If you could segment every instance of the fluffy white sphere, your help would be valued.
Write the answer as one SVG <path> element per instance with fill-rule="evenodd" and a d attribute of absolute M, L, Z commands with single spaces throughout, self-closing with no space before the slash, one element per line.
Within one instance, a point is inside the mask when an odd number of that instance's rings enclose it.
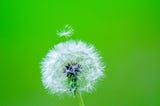
<path fill-rule="evenodd" d="M 80 73 L 77 76 L 78 89 L 77 90 L 78 92 L 82 92 L 84 91 L 88 92 L 92 91 L 97 80 L 103 76 L 104 75 L 103 71 L 104 69 L 104 65 L 101 60 L 101 58 L 97 51 L 96 50 L 93 45 L 89 45 L 84 42 L 80 41 L 68 40 L 70 41 L 63 42 L 56 45 L 55 45 L 53 49 L 49 51 L 45 58 L 43 60 L 41 64 L 42 81 L 46 89 L 48 89 L 53 93 L 68 93 L 68 94 L 72 93 L 67 83 L 66 82 L 67 78 L 65 73 L 64 72 L 65 67 L 69 64 L 77 64 L 82 67 L 80 68 L 82 69 Z"/>

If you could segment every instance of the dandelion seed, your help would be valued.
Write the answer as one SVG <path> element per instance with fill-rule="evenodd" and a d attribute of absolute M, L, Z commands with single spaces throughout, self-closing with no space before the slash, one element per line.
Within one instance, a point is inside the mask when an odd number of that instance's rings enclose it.
<path fill-rule="evenodd" d="M 105 66 L 104 65 L 101 59 L 101 57 L 96 50 L 93 45 L 86 44 L 85 42 L 80 41 L 68 40 L 70 41 L 63 42 L 56 45 L 55 45 L 53 49 L 49 51 L 45 58 L 43 60 L 41 64 L 42 74 L 42 81 L 46 89 L 50 89 L 48 90 L 55 94 L 56 93 L 61 94 L 66 93 L 70 95 L 76 95 L 77 92 L 90 92 L 92 91 L 94 87 L 96 82 L 104 75 L 103 71 Z"/>
<path fill-rule="evenodd" d="M 68 37 L 72 36 L 72 35 L 74 32 L 73 28 L 69 25 L 65 25 L 63 29 L 59 31 L 57 31 L 57 35 L 61 37 L 64 36 L 64 37 Z"/>

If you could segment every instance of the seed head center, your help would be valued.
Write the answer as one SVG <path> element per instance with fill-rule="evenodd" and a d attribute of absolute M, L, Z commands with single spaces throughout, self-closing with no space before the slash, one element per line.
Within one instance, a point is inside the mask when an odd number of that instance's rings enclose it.
<path fill-rule="evenodd" d="M 66 73 L 66 74 L 68 78 L 72 77 L 77 78 L 78 74 L 78 73 L 82 71 L 82 69 L 80 65 L 76 63 L 72 64 L 69 64 L 65 66 L 64 73 Z"/>

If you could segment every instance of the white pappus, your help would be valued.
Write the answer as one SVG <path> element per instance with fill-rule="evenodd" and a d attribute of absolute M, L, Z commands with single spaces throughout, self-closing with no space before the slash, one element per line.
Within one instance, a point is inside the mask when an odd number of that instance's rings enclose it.
<path fill-rule="evenodd" d="M 105 67 L 101 59 L 101 57 L 93 45 L 86 43 L 82 41 L 71 40 L 63 42 L 62 42 L 54 46 L 54 48 L 48 52 L 48 53 L 41 63 L 41 65 L 42 81 L 46 89 L 50 89 L 48 90 L 52 92 L 50 93 L 56 93 L 61 94 L 66 93 L 70 95 L 70 94 L 74 94 L 77 92 L 88 92 L 92 91 L 94 87 L 97 80 L 104 76 L 104 72 L 103 71 Z"/>
<path fill-rule="evenodd" d="M 64 28 L 58 31 L 57 30 L 57 35 L 61 37 L 64 37 L 62 36 L 67 37 L 73 36 L 72 35 L 74 32 L 73 28 L 69 25 L 65 25 Z"/>

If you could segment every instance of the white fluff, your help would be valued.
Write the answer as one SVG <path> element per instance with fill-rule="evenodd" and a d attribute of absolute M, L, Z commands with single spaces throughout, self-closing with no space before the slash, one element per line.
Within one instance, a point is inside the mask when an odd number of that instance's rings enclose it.
<path fill-rule="evenodd" d="M 63 29 L 59 31 L 57 31 L 57 35 L 61 37 L 64 36 L 64 37 L 68 37 L 72 36 L 73 32 L 74 32 L 73 28 L 69 25 L 65 25 Z"/>
<path fill-rule="evenodd" d="M 89 45 L 81 41 L 68 40 L 70 41 L 63 42 L 56 45 L 55 45 L 53 49 L 49 51 L 45 58 L 43 60 L 41 64 L 42 74 L 42 81 L 46 89 L 48 89 L 53 93 L 70 93 L 68 86 L 66 83 L 66 77 L 64 73 L 64 69 L 67 64 L 70 63 L 76 63 L 82 66 L 82 73 L 79 74 L 78 79 L 79 86 L 78 88 L 78 92 L 82 92 L 84 91 L 89 92 L 93 90 L 94 86 L 96 81 L 104 75 L 103 70 L 104 70 L 104 66 L 101 60 L 101 58 L 100 56 L 92 45 Z"/>

